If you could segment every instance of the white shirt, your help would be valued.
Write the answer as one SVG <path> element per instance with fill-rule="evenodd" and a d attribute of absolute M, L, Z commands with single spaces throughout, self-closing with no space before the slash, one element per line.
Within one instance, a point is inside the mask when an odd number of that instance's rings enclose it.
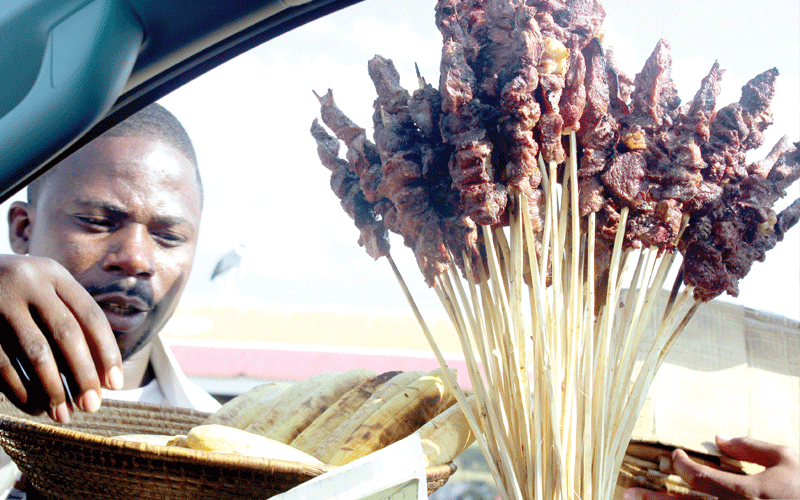
<path fill-rule="evenodd" d="M 209 412 L 214 412 L 222 405 L 200 387 L 190 381 L 180 368 L 173 354 L 164 343 L 159 335 L 152 342 L 152 350 L 150 356 L 150 363 L 153 368 L 155 375 L 154 379 L 146 385 L 136 389 L 117 391 L 102 389 L 102 399 L 109 399 L 131 401 L 192 409 Z"/>

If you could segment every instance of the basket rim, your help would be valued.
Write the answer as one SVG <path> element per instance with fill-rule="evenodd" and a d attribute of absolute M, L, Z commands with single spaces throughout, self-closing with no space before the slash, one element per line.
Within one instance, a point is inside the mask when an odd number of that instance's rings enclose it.
<path fill-rule="evenodd" d="M 74 443 L 87 448 L 101 449 L 105 451 L 135 455 L 146 460 L 166 460 L 178 465 L 205 466 L 242 469 L 258 472 L 296 472 L 302 470 L 322 474 L 336 468 L 330 465 L 272 459 L 227 453 L 198 450 L 118 439 L 60 427 L 49 424 L 31 421 L 24 418 L 0 414 L 0 432 L 5 431 L 33 433 L 48 437 L 57 438 L 65 442 Z"/>
<path fill-rule="evenodd" d="M 3 403 L 11 404 L 0 400 L 0 433 L 30 433 L 55 438 L 84 447 L 106 451 L 134 455 L 142 459 L 167 461 L 180 465 L 217 467 L 264 473 L 297 473 L 306 476 L 317 476 L 339 468 L 334 465 L 290 461 L 221 452 L 198 450 L 107 437 L 65 427 L 52 423 L 34 421 L 32 416 L 15 416 L 5 412 L 10 406 L 3 407 Z M 148 416 L 166 412 L 203 420 L 209 413 L 191 409 L 117 400 L 105 400 L 102 405 L 107 410 L 147 410 Z M 446 464 L 426 467 L 426 477 L 428 481 L 446 478 L 452 475 L 457 468 L 454 462 Z M 84 420 L 90 420 L 98 414 L 85 414 Z M 153 424 L 160 421 L 156 418 L 148 418 Z"/>

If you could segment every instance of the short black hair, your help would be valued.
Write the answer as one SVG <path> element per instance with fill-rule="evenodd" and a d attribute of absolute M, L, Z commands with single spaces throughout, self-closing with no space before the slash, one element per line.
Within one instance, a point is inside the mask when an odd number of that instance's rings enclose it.
<path fill-rule="evenodd" d="M 160 141 L 176 149 L 190 160 L 194 168 L 200 192 L 201 206 L 203 201 L 203 189 L 195 151 L 188 133 L 178 119 L 159 103 L 152 103 L 110 129 L 101 134 L 98 138 L 111 137 L 138 137 Z M 56 165 L 28 185 L 27 190 L 28 204 L 35 204 L 49 174 L 55 171 Z"/>

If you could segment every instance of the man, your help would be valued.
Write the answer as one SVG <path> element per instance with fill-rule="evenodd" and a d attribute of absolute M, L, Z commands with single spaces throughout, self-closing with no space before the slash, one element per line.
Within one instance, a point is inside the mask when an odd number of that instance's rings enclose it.
<path fill-rule="evenodd" d="M 47 411 L 56 422 L 68 422 L 74 409 L 95 412 L 104 397 L 195 408 L 211 412 L 220 407 L 218 401 L 187 380 L 157 335 L 176 308 L 191 270 L 199 232 L 203 200 L 201 181 L 191 140 L 177 118 L 155 103 L 108 131 L 29 185 L 27 202 L 13 202 L 8 215 L 11 248 L 17 255 L 0 256 L 0 383 L 4 394 L 29 413 Z M 6 455 L 0 458 L 0 498 L 19 473 Z M 12 488 L 11 497 L 25 499 L 25 493 Z"/>
<path fill-rule="evenodd" d="M 126 391 L 109 396 L 171 404 L 213 411 L 218 405 L 209 395 L 187 383 L 156 337 L 176 307 L 187 280 L 195 254 L 203 202 L 201 181 L 191 140 L 176 118 L 159 105 L 151 105 L 82 148 L 29 186 L 27 202 L 13 202 L 8 215 L 11 248 L 18 256 L 0 256 L 0 321 L 4 321 L 5 332 L 0 340 L 0 375 L 5 385 L 3 392 L 19 406 L 32 413 L 47 411 L 57 422 L 67 422 L 74 408 L 90 412 L 99 409 L 103 388 Z M 178 391 L 180 397 L 167 397 Z"/>

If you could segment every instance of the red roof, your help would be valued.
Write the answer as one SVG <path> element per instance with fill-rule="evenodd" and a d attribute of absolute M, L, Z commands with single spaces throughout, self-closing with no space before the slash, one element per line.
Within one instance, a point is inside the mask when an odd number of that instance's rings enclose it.
<path fill-rule="evenodd" d="M 230 378 L 241 377 L 269 380 L 292 381 L 303 379 L 319 373 L 330 372 L 341 372 L 356 368 L 369 369 L 378 372 L 397 370 L 407 371 L 414 370 L 430 371 L 440 367 L 433 354 L 399 351 L 354 349 L 349 351 L 340 347 L 334 347 L 326 351 L 323 346 L 304 346 L 300 348 L 268 346 L 260 347 L 251 345 L 240 346 L 175 344 L 170 343 L 170 347 L 185 374 L 190 377 Z M 458 382 L 463 389 L 471 390 L 466 363 L 463 359 L 454 356 L 445 358 L 447 365 L 457 370 Z"/>

